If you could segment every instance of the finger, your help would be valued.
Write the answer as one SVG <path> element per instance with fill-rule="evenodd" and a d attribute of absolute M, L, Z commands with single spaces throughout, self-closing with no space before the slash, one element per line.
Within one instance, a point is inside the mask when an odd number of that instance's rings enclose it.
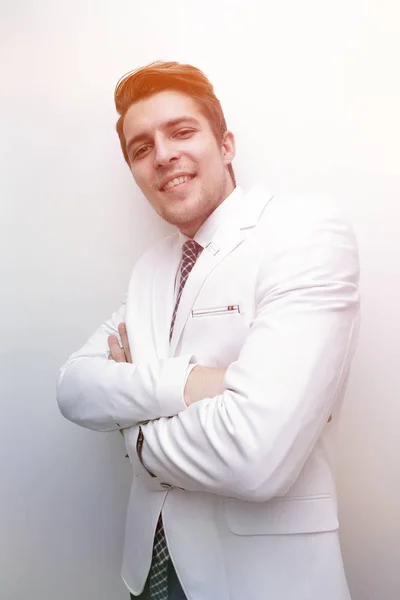
<path fill-rule="evenodd" d="M 112 359 L 116 362 L 126 362 L 126 358 L 123 349 L 121 349 L 117 336 L 113 335 L 112 335 L 108 337 L 108 344 L 109 346 Z"/>
<path fill-rule="evenodd" d="M 126 357 L 127 362 L 132 363 L 132 360 L 130 350 L 129 342 L 127 333 L 126 324 L 124 323 L 120 323 L 118 327 L 118 330 L 121 337 L 122 345 L 123 346 Z"/>

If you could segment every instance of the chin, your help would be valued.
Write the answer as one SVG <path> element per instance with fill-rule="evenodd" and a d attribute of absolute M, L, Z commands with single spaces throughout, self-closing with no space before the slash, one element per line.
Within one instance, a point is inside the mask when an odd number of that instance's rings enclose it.
<path fill-rule="evenodd" d="M 175 210 L 168 210 L 160 215 L 164 220 L 180 229 L 185 228 L 189 228 L 191 224 L 201 220 L 201 214 L 199 214 L 193 206 L 189 207 L 186 203 L 182 203 L 182 205 Z"/>

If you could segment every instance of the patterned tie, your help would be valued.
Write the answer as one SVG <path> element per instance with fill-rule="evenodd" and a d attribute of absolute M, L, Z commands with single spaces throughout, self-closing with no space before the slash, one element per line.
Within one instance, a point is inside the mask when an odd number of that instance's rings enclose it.
<path fill-rule="evenodd" d="M 169 554 L 166 542 L 161 513 L 160 515 L 156 530 L 154 541 L 152 563 L 149 580 L 150 600 L 168 600 L 168 564 Z M 187 278 L 203 248 L 193 240 L 188 240 L 183 244 L 182 251 L 182 257 L 180 271 L 180 280 L 178 292 L 171 322 L 169 340 L 171 341 L 174 328 L 177 310 Z"/>
<path fill-rule="evenodd" d="M 174 328 L 177 311 L 183 290 L 189 274 L 194 266 L 195 263 L 203 248 L 193 240 L 188 240 L 183 244 L 182 251 L 182 257 L 180 273 L 180 283 L 172 318 L 170 329 L 169 340 L 171 341 Z"/>

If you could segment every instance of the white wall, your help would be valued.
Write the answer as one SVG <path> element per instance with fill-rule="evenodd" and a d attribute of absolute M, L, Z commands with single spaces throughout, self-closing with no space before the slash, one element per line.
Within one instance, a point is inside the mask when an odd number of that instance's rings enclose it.
<path fill-rule="evenodd" d="M 114 123 L 113 90 L 117 79 L 126 71 L 156 59 L 186 61 L 202 68 L 214 83 L 230 127 L 236 134 L 239 153 L 235 162 L 238 181 L 244 186 L 263 179 L 272 190 L 310 191 L 336 196 L 348 209 L 358 233 L 362 262 L 363 325 L 342 420 L 338 467 L 342 546 L 353 600 L 397 600 L 400 596 L 400 471 L 398 342 L 400 338 L 399 123 L 400 90 L 398 72 L 400 7 L 396 0 L 305 0 L 187 1 L 69 0 L 2 0 L 0 4 L 1 128 L 0 226 L 1 312 L 1 387 L 0 598 L 6 600 L 67 600 L 117 600 L 127 598 L 119 573 L 130 471 L 120 436 L 84 431 L 62 419 L 55 404 L 55 381 L 61 364 L 119 304 L 128 281 L 131 265 L 144 248 L 166 231 L 138 193 L 120 154 Z"/>

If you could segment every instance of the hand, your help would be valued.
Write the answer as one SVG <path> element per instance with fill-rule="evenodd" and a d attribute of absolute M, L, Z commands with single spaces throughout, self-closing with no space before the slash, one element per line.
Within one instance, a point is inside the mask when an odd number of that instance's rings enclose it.
<path fill-rule="evenodd" d="M 200 366 L 198 365 L 192 369 L 186 382 L 184 393 L 184 400 L 187 406 L 202 399 L 216 396 L 222 393 L 222 385 L 226 370 L 217 368 Z"/>
<path fill-rule="evenodd" d="M 120 323 L 118 327 L 118 332 L 119 332 L 122 344 L 122 347 L 120 346 L 118 338 L 115 334 L 108 337 L 108 342 L 110 353 L 109 360 L 113 360 L 116 362 L 125 362 L 132 363 L 132 361 L 126 327 L 126 323 Z"/>

